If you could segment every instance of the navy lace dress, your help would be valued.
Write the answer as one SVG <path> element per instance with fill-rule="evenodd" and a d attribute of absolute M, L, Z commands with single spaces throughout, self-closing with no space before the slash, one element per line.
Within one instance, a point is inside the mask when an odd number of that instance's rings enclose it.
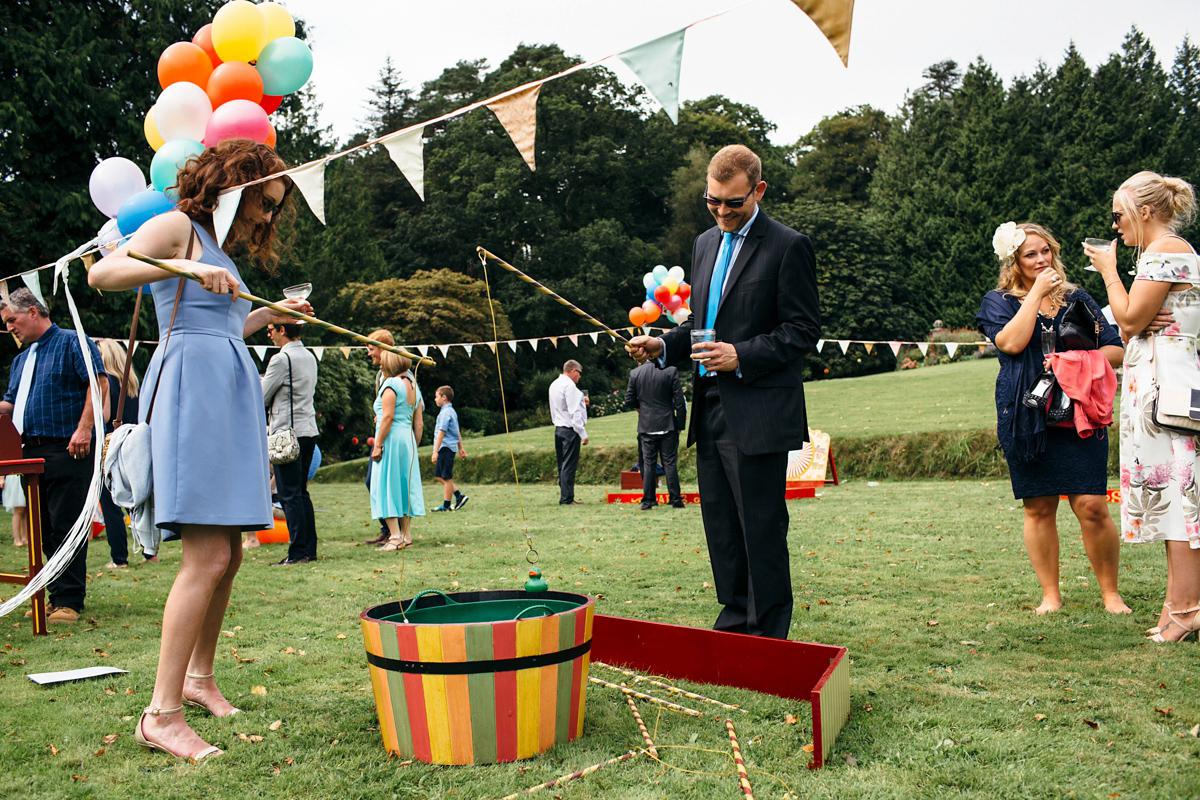
<path fill-rule="evenodd" d="M 1017 356 L 998 352 L 999 368 L 995 393 L 998 438 L 1008 464 L 1015 499 L 1068 494 L 1104 494 L 1107 488 L 1109 438 L 1105 429 L 1082 439 L 1073 429 L 1058 427 L 1046 428 L 1041 414 L 1022 405 L 1019 398 L 1034 382 L 1043 369 L 1042 330 L 1049 329 L 1056 337 L 1066 306 L 1065 302 L 1053 319 L 1039 314 L 1037 326 L 1026 348 Z M 976 317 L 977 328 L 994 343 L 996 336 L 1020 309 L 1020 300 L 994 289 L 985 296 Z M 1066 301 L 1080 295 L 1101 320 L 1100 345 L 1122 345 L 1119 332 L 1105 321 L 1097 304 L 1085 291 L 1075 290 Z"/>

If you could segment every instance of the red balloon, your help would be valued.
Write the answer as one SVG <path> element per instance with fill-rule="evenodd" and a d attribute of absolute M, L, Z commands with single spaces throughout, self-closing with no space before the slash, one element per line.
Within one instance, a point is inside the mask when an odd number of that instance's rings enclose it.
<path fill-rule="evenodd" d="M 665 304 L 671 295 L 670 291 L 664 285 L 659 285 L 654 289 L 653 294 L 655 300 L 660 304 Z"/>
<path fill-rule="evenodd" d="M 282 95 L 277 96 L 267 95 L 263 95 L 260 104 L 267 113 L 270 114 L 277 110 L 281 104 L 283 99 Z"/>
<path fill-rule="evenodd" d="M 211 23 L 203 26 L 193 37 L 192 42 L 201 48 L 208 56 L 211 62 L 213 68 L 223 63 L 222 59 L 217 55 L 212 43 L 211 33 L 212 27 Z"/>
<path fill-rule="evenodd" d="M 685 282 L 680 282 L 676 293 L 686 301 L 690 295 L 690 285 Z"/>
<path fill-rule="evenodd" d="M 665 304 L 666 312 L 673 313 L 683 306 L 683 298 L 677 294 L 669 296 Z"/>
<path fill-rule="evenodd" d="M 366 443 L 368 447 L 373 447 L 375 443 L 375 439 L 372 435 L 372 437 L 368 437 Z"/>
<path fill-rule="evenodd" d="M 160 55 L 157 66 L 157 73 L 160 85 L 164 89 L 173 83 L 182 82 L 189 82 L 205 88 L 213 70 L 213 66 L 204 51 L 198 46 L 190 42 L 177 42 L 167 47 Z"/>
<path fill-rule="evenodd" d="M 635 306 L 628 311 L 628 318 L 632 325 L 639 326 L 646 324 L 646 314 L 640 306 Z"/>
<path fill-rule="evenodd" d="M 358 437 L 352 437 L 351 441 L 352 445 L 358 445 L 359 441 Z"/>
<path fill-rule="evenodd" d="M 641 308 L 645 315 L 647 324 L 652 323 L 658 319 L 661 314 L 661 306 L 653 300 L 648 300 L 644 302 Z"/>
<path fill-rule="evenodd" d="M 263 97 L 263 86 L 261 77 L 255 68 L 244 62 L 230 61 L 222 64 L 213 70 L 206 89 L 214 109 L 219 107 L 232 100 L 242 99 L 259 104 Z"/>

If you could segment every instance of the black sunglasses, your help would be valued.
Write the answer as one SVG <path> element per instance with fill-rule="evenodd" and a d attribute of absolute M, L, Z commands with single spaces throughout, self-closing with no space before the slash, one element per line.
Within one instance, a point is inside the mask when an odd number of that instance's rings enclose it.
<path fill-rule="evenodd" d="M 282 197 L 279 201 L 275 201 L 265 194 L 262 194 L 261 198 L 263 213 L 269 215 L 273 215 L 280 211 L 283 201 Z"/>
<path fill-rule="evenodd" d="M 722 204 L 731 209 L 737 209 L 742 207 L 755 193 L 754 189 L 744 197 L 740 198 L 723 199 L 710 197 L 706 188 L 702 196 L 708 205 L 715 208 Z"/>
<path fill-rule="evenodd" d="M 1123 212 L 1112 212 L 1111 216 L 1113 224 L 1117 224 L 1119 225 L 1123 216 Z"/>

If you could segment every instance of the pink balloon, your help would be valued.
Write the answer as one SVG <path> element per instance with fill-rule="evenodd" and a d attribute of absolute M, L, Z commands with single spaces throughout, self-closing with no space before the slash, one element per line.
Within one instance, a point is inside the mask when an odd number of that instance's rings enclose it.
<path fill-rule="evenodd" d="M 673 313 L 681 308 L 684 302 L 682 297 L 677 294 L 674 294 L 669 296 L 665 304 L 665 310 L 670 313 Z"/>
<path fill-rule="evenodd" d="M 243 99 L 235 99 L 223 104 L 213 111 L 207 125 L 203 142 L 206 146 L 211 147 L 224 140 L 235 138 L 244 138 L 265 144 L 272 130 L 265 110 L 257 103 Z"/>

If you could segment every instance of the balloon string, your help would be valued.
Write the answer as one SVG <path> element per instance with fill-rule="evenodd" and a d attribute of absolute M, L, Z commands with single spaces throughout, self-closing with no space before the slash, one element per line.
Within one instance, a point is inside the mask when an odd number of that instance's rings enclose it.
<path fill-rule="evenodd" d="M 505 429 L 506 441 L 508 445 L 521 515 L 524 534 L 527 546 L 526 559 L 528 563 L 535 564 L 539 558 L 529 532 L 521 488 L 509 426 L 500 358 L 500 350 L 498 344 L 492 349 L 495 355 Z M 477 253 L 481 261 L 493 330 L 493 339 L 498 343 L 499 339 L 494 303 L 490 290 L 487 267 L 487 251 L 477 247 Z"/>

